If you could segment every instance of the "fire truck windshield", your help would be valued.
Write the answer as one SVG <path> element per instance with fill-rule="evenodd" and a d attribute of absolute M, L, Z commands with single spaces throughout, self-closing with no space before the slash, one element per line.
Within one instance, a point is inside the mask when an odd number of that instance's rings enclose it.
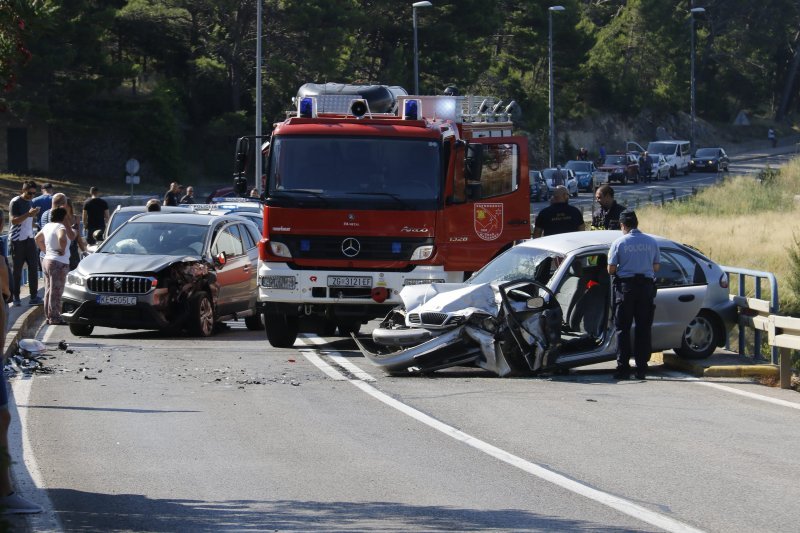
<path fill-rule="evenodd" d="M 369 207 L 379 209 L 412 209 L 425 210 L 436 209 L 441 195 L 441 144 L 436 140 L 389 137 L 299 136 L 274 137 L 270 150 L 270 167 L 268 189 L 268 198 L 279 204 L 284 199 L 294 205 L 301 197 L 304 203 L 323 203 L 328 207 Z"/>

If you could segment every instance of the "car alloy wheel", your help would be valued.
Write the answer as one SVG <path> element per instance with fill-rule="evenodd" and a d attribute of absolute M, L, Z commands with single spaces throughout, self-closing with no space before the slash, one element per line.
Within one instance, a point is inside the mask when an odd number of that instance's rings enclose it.
<path fill-rule="evenodd" d="M 190 315 L 192 322 L 190 328 L 191 333 L 200 337 L 208 337 L 212 335 L 214 330 L 214 313 L 210 298 L 206 292 L 200 292 L 193 295 L 190 300 Z"/>
<path fill-rule="evenodd" d="M 681 340 L 681 346 L 674 351 L 681 357 L 688 359 L 701 359 L 709 357 L 715 350 L 717 343 L 716 335 L 715 320 L 710 312 L 702 311 L 687 325 Z"/>

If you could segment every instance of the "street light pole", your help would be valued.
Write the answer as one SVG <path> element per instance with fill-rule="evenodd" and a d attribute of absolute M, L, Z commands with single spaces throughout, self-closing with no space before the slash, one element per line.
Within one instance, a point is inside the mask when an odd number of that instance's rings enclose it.
<path fill-rule="evenodd" d="M 427 7 L 431 7 L 432 5 L 430 1 L 420 1 L 412 4 L 413 39 L 413 47 L 414 81 L 414 95 L 419 95 L 419 83 L 418 60 L 418 48 L 417 25 L 417 14 L 416 12 L 417 8 Z"/>
<path fill-rule="evenodd" d="M 548 25 L 549 29 L 548 42 L 548 61 L 549 83 L 549 167 L 554 167 L 554 161 L 555 131 L 554 124 L 554 101 L 553 78 L 553 41 L 552 18 L 552 13 L 558 11 L 563 11 L 566 9 L 562 6 L 552 6 L 548 8 Z"/>
<path fill-rule="evenodd" d="M 262 188 L 261 177 L 263 172 L 262 165 L 263 156 L 261 150 L 262 138 L 262 58 L 262 0 L 257 0 L 257 33 L 256 54 L 257 58 L 256 65 L 256 91 L 255 95 L 256 99 L 255 120 L 255 142 L 257 149 L 253 151 L 255 152 L 255 186 L 260 196 L 263 193 Z"/>
<path fill-rule="evenodd" d="M 691 56 L 690 67 L 691 71 L 690 80 L 690 88 L 691 96 L 690 111 L 691 121 L 690 138 L 692 150 L 693 152 L 696 148 L 695 141 L 695 118 L 696 114 L 695 95 L 695 15 L 705 13 L 705 9 L 701 7 L 690 9 L 690 28 L 691 50 Z"/>

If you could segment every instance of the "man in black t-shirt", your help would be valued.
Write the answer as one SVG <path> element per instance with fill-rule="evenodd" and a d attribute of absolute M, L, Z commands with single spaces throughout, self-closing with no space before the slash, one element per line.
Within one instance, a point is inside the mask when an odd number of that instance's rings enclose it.
<path fill-rule="evenodd" d="M 176 182 L 172 182 L 169 189 L 165 194 L 162 205 L 167 206 L 175 206 L 179 205 L 180 196 L 180 192 L 181 186 Z"/>
<path fill-rule="evenodd" d="M 91 198 L 84 203 L 83 212 L 83 223 L 87 233 L 87 239 L 88 244 L 95 244 L 95 240 L 92 233 L 99 229 L 103 233 L 109 218 L 109 208 L 107 202 L 99 197 L 99 189 L 91 186 L 90 191 Z"/>
<path fill-rule="evenodd" d="M 566 187 L 562 186 L 557 186 L 554 190 L 550 205 L 542 210 L 536 218 L 534 229 L 533 238 L 557 234 L 585 230 L 585 225 L 582 215 L 579 209 L 568 204 L 569 197 L 569 193 Z"/>
<path fill-rule="evenodd" d="M 620 214 L 626 209 L 615 201 L 614 195 L 614 191 L 611 186 L 604 184 L 597 189 L 595 193 L 595 199 L 599 205 L 593 214 L 592 225 L 593 229 L 620 230 Z"/>

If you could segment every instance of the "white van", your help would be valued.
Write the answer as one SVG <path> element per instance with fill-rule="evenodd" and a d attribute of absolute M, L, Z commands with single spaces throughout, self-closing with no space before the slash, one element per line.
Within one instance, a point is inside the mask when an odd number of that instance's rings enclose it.
<path fill-rule="evenodd" d="M 670 165 L 670 177 L 674 177 L 678 172 L 682 172 L 687 176 L 690 170 L 691 152 L 691 145 L 690 141 L 676 140 L 666 140 L 664 141 L 654 141 L 649 143 L 647 150 L 649 154 L 657 154 L 664 155 L 667 161 Z"/>

